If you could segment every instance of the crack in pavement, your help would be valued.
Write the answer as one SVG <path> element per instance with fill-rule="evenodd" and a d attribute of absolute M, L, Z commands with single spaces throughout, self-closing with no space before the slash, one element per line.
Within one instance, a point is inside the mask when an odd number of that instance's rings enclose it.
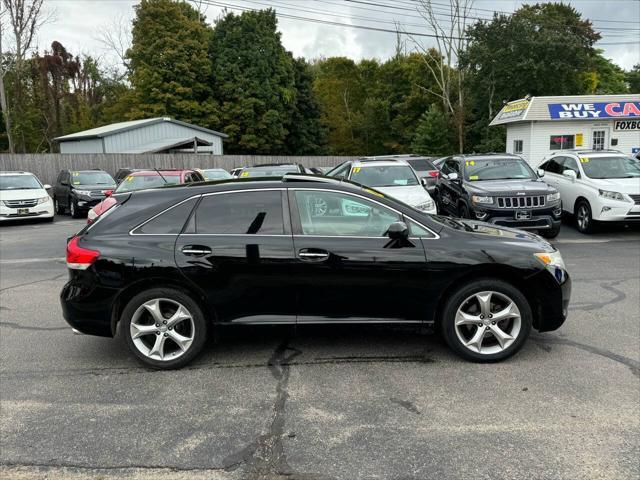
<path fill-rule="evenodd" d="M 223 462 L 227 471 L 232 471 L 244 465 L 249 479 L 259 479 L 282 475 L 290 476 L 294 473 L 287 462 L 282 441 L 284 431 L 286 402 L 289 397 L 288 388 L 290 373 L 291 360 L 303 353 L 301 351 L 289 346 L 288 339 L 277 347 L 269 360 L 268 365 L 269 370 L 277 382 L 276 387 L 276 399 L 274 403 L 267 432 L 259 437 L 240 451 L 230 455 Z M 287 351 L 293 352 L 287 355 Z"/>
<path fill-rule="evenodd" d="M 544 337 L 538 336 L 531 336 L 531 340 L 542 346 L 546 345 L 549 349 L 543 348 L 549 352 L 551 351 L 551 346 L 548 344 L 557 344 L 571 346 L 588 352 L 597 355 L 604 357 L 627 366 L 635 376 L 640 377 L 640 362 L 635 360 L 595 346 L 584 344 L 571 340 L 554 336 L 548 336 Z"/>
<path fill-rule="evenodd" d="M 38 327 L 21 325 L 17 323 L 11 322 L 4 322 L 0 321 L 0 327 L 25 330 L 45 331 L 68 330 L 71 328 L 67 326 L 63 327 Z"/>
<path fill-rule="evenodd" d="M 400 406 L 404 408 L 410 412 L 419 415 L 421 415 L 421 413 L 418 409 L 412 402 L 407 400 L 403 400 L 392 397 L 390 400 L 391 402 Z"/>
<path fill-rule="evenodd" d="M 52 281 L 56 280 L 67 275 L 65 272 L 64 274 L 60 274 L 54 277 L 45 279 L 38 280 L 21 284 L 14 285 L 6 287 L 0 289 L 0 292 L 6 291 L 6 290 L 18 288 L 35 284 L 43 282 Z"/>
<path fill-rule="evenodd" d="M 571 310 L 575 310 L 588 311 L 598 310 L 612 304 L 620 302 L 626 298 L 626 294 L 622 291 L 614 287 L 614 285 L 617 286 L 622 280 L 614 281 L 609 284 L 603 283 L 599 283 L 600 287 L 614 294 L 614 298 L 610 300 L 602 302 L 573 303 L 570 307 Z"/>

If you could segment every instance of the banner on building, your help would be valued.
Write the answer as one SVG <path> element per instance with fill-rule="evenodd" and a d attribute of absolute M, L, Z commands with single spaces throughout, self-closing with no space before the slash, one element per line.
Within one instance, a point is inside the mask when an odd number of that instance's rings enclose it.
<path fill-rule="evenodd" d="M 625 117 L 636 117 L 640 118 L 640 101 L 620 101 L 622 102 L 570 103 L 549 104 L 548 108 L 551 119 L 595 119 Z"/>

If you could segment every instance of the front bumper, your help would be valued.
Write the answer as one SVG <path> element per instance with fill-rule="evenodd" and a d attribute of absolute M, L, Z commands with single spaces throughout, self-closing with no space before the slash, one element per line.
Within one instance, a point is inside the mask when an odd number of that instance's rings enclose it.
<path fill-rule="evenodd" d="M 10 221 L 24 219 L 42 218 L 42 219 L 54 217 L 54 209 L 52 200 L 48 200 L 44 203 L 35 205 L 36 206 L 25 208 L 11 208 L 6 206 L 0 202 L 0 221 Z"/>
<path fill-rule="evenodd" d="M 90 197 L 82 195 L 82 196 L 79 195 L 75 197 L 76 199 L 76 204 L 79 209 L 84 210 L 88 210 L 92 208 L 104 200 L 105 196 L 99 197 Z"/>
<path fill-rule="evenodd" d="M 592 215 L 594 220 L 612 222 L 619 222 L 640 221 L 640 204 L 611 200 L 603 200 L 592 206 Z"/>
<path fill-rule="evenodd" d="M 566 270 L 561 269 L 555 274 L 546 269 L 534 275 L 527 280 L 528 286 L 530 291 L 535 293 L 536 300 L 531 303 L 534 315 L 534 327 L 541 332 L 552 331 L 558 329 L 567 319 L 570 301 L 572 286 L 571 278 Z"/>
<path fill-rule="evenodd" d="M 547 208 L 531 209 L 519 209 L 495 208 L 491 206 L 473 205 L 471 213 L 472 217 L 481 221 L 497 225 L 526 230 L 546 230 L 560 227 L 562 210 L 559 204 Z M 527 212 L 530 218 L 517 218 L 515 214 L 522 214 Z"/>

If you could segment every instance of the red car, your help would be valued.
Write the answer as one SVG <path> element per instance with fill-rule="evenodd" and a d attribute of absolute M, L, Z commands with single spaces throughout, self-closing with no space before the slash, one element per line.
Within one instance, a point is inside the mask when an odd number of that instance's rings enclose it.
<path fill-rule="evenodd" d="M 155 188 L 170 184 L 178 184 L 204 181 L 202 174 L 195 170 L 189 169 L 170 169 L 168 170 L 150 170 L 134 171 L 124 178 L 114 191 L 105 191 L 106 198 L 101 202 L 92 208 L 88 213 L 87 222 L 90 223 L 118 202 L 112 196 L 113 194 L 122 193 L 145 189 Z"/>

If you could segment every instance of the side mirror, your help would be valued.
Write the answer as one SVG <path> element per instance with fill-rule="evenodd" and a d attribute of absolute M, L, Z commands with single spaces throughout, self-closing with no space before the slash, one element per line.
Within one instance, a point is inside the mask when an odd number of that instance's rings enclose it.
<path fill-rule="evenodd" d="M 537 171 L 538 177 L 540 178 L 544 177 L 545 173 L 546 173 L 544 169 L 538 168 Z"/>
<path fill-rule="evenodd" d="M 49 184 L 44 184 L 43 187 L 45 190 L 48 190 L 52 188 L 53 187 Z"/>
<path fill-rule="evenodd" d="M 105 197 L 108 197 L 112 195 L 113 194 L 113 190 L 111 189 L 107 190 L 105 190 L 104 193 Z"/>
<path fill-rule="evenodd" d="M 420 177 L 420 181 L 422 185 L 426 187 L 428 183 L 427 184 L 427 179 L 426 177 L 422 177 L 421 179 Z"/>
<path fill-rule="evenodd" d="M 386 234 L 391 240 L 403 240 L 408 239 L 409 233 L 408 226 L 403 222 L 393 222 L 388 228 Z"/>
<path fill-rule="evenodd" d="M 576 172 L 572 170 L 564 170 L 562 174 L 564 176 L 568 178 L 572 181 L 575 181 L 577 178 Z"/>
<path fill-rule="evenodd" d="M 454 172 L 447 174 L 445 178 L 449 179 L 451 181 L 457 181 L 459 180 L 458 173 Z"/>

